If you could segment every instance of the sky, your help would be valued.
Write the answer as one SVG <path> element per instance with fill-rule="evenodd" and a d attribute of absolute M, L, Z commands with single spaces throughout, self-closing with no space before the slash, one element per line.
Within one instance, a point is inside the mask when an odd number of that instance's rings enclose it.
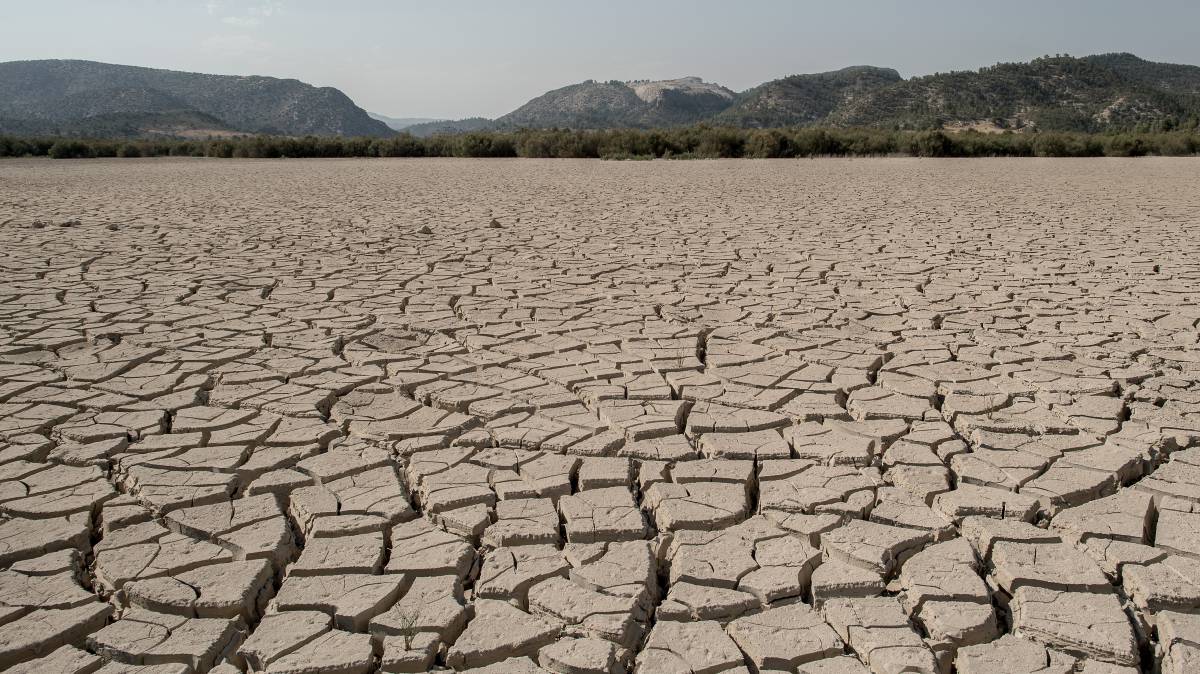
<path fill-rule="evenodd" d="M 1124 50 L 1151 60 L 1200 65 L 1200 3 L 1196 0 L 1035 0 L 819 0 L 691 0 L 419 0 L 71 0 L 0 0 L 0 61 L 35 59 L 80 59 L 208 73 L 286 77 L 341 89 L 364 109 L 397 117 L 457 118 L 500 115 L 549 90 L 587 79 L 664 79 L 694 75 L 739 91 L 779 77 L 856 65 L 894 66 L 904 77 L 978 67 L 1063 52 L 1078 56 Z"/>

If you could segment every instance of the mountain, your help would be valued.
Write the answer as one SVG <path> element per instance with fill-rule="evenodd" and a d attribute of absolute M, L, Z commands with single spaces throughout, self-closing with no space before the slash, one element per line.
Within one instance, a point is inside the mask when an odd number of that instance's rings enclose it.
<path fill-rule="evenodd" d="M 388 136 L 394 133 L 385 123 L 371 118 L 342 92 L 331 87 L 314 87 L 297 80 L 255 76 L 229 76 L 201 74 L 73 60 L 43 60 L 0 63 L 0 132 L 17 132 L 33 128 L 38 133 L 62 133 L 72 135 L 191 135 L 204 131 L 294 135 Z"/>
<path fill-rule="evenodd" d="M 440 134 L 456 134 L 492 130 L 495 124 L 494 120 L 481 117 L 473 117 L 459 120 L 440 120 L 417 124 L 404 128 L 403 132 L 418 137 L 427 137 Z"/>
<path fill-rule="evenodd" d="M 1186 94 L 1200 94 L 1200 66 L 1175 64 L 1147 61 L 1129 53 L 1111 53 L 1084 57 L 1085 61 L 1114 71 L 1128 80 L 1169 91 Z"/>
<path fill-rule="evenodd" d="M 692 124 L 709 118 L 728 107 L 737 96 L 730 90 L 694 77 L 670 80 L 652 81 L 647 80 L 624 82 L 614 80 L 602 83 L 591 80 L 554 90 L 534 99 L 494 121 L 497 128 L 554 127 L 577 128 L 648 128 Z"/>
<path fill-rule="evenodd" d="M 1142 76 L 1132 77 L 1133 67 L 1113 68 L 1098 60 L 1057 56 L 1039 58 L 1027 63 L 1003 63 L 976 71 L 964 71 L 918 77 L 866 91 L 832 110 L 821 123 L 833 126 L 881 126 L 907 128 L 935 128 L 943 126 L 983 126 L 997 129 L 1031 127 L 1052 130 L 1097 131 L 1148 124 L 1178 123 L 1200 114 L 1200 105 L 1193 94 L 1171 90 L 1154 83 L 1155 64 L 1137 59 Z"/>
<path fill-rule="evenodd" d="M 818 124 L 825 120 L 837 109 L 850 104 L 856 99 L 903 80 L 897 70 L 867 66 L 854 66 L 831 72 L 797 75 L 770 81 L 741 94 L 733 105 L 721 112 L 714 121 L 741 127 L 773 127 Z"/>
<path fill-rule="evenodd" d="M 826 73 L 792 75 L 764 83 L 739 94 L 693 77 L 655 82 L 584 82 L 547 92 L 495 121 L 495 128 L 649 128 L 701 123 L 748 128 L 799 126 L 978 129 L 982 130 L 1027 129 L 1098 131 L 1139 127 L 1168 128 L 1200 120 L 1200 67 L 1150 62 L 1127 53 L 1074 58 L 1069 56 L 1042 57 L 1025 63 L 1003 63 L 973 71 L 942 73 L 905 79 L 894 69 L 860 65 Z"/>
<path fill-rule="evenodd" d="M 0 133 L 113 137 L 204 137 L 244 134 L 391 136 L 399 130 L 417 136 L 531 128 L 607 129 L 671 127 L 696 124 L 750 128 L 793 126 L 868 127 L 895 129 L 1061 130 L 1090 131 L 1173 128 L 1200 124 L 1200 66 L 1151 62 L 1125 52 L 1079 57 L 1059 55 L 971 70 L 904 78 L 895 69 L 859 65 L 825 73 L 798 74 L 772 80 L 739 93 L 694 76 L 667 80 L 587 81 L 552 90 L 494 120 L 479 117 L 457 120 L 394 118 L 365 112 L 337 89 L 313 87 L 298 80 L 197 74 L 83 61 L 24 61 L 0 63 Z"/>
<path fill-rule="evenodd" d="M 419 118 L 415 117 L 403 118 L 396 118 L 368 111 L 367 114 L 373 119 L 383 122 L 392 129 L 396 131 L 401 131 L 418 124 L 426 124 L 435 122 L 446 121 L 438 118 Z"/>

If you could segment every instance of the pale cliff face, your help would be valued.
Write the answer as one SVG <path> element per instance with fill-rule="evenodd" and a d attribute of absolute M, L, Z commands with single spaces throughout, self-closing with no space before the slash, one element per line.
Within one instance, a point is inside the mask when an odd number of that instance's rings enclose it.
<path fill-rule="evenodd" d="M 731 90 L 714 83 L 708 83 L 697 77 L 684 77 L 670 80 L 629 82 L 628 85 L 641 100 L 652 104 L 658 102 L 667 91 L 675 91 L 689 95 L 698 95 L 709 94 L 718 96 L 727 100 L 732 100 L 735 95 Z"/>

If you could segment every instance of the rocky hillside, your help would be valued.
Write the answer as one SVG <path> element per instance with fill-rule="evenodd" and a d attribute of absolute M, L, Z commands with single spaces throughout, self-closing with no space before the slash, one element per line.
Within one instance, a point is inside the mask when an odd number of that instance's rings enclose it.
<path fill-rule="evenodd" d="M 905 79 L 894 69 L 860 65 L 826 73 L 800 74 L 773 80 L 739 93 L 693 76 L 669 80 L 587 81 L 553 90 L 494 120 L 482 118 L 428 121 L 371 116 L 336 89 L 313 87 L 296 80 L 208 75 L 79 61 L 31 61 L 0 63 L 0 133 L 116 137 L 156 136 L 199 137 L 241 134 L 388 136 L 400 129 L 415 136 L 529 128 L 609 129 L 678 127 L 700 123 L 747 128 L 814 126 L 901 129 L 1038 129 L 1060 131 L 1157 130 L 1200 124 L 1200 67 L 1147 61 L 1126 52 L 1082 57 L 1057 56 Z"/>
<path fill-rule="evenodd" d="M 905 128 L 927 128 L 969 126 L 988 128 L 1013 128 L 1032 127 L 1050 130 L 1095 131 L 1132 128 L 1141 125 L 1175 125 L 1200 116 L 1200 106 L 1196 96 L 1184 90 L 1178 75 L 1155 64 L 1126 55 L 1116 60 L 1125 65 L 1112 68 L 1103 57 L 1082 59 L 1063 56 L 1036 59 L 1028 63 L 1006 63 L 979 70 L 930 75 L 889 84 L 864 93 L 834 108 L 821 123 L 833 126 L 879 126 Z M 1174 89 L 1161 85 L 1169 81 Z"/>
<path fill-rule="evenodd" d="M 414 125 L 403 128 L 403 132 L 418 137 L 428 137 L 441 134 L 458 134 L 479 131 L 486 131 L 492 129 L 494 125 L 494 120 L 481 117 L 474 117 L 465 119 L 433 121 Z"/>
<path fill-rule="evenodd" d="M 796 126 L 869 127 L 912 129 L 949 128 L 1005 129 L 1036 128 L 1051 130 L 1098 131 L 1139 127 L 1168 128 L 1200 119 L 1200 67 L 1150 62 L 1129 54 L 1109 54 L 1078 58 L 1062 56 L 1040 58 L 1026 63 L 1004 63 L 974 71 L 960 71 L 903 79 L 895 69 L 861 65 L 827 73 L 794 75 L 768 82 L 736 95 L 725 88 L 693 78 L 655 82 L 586 82 L 550 91 L 495 121 L 494 128 L 575 128 L 662 127 L 701 122 L 747 128 Z"/>
<path fill-rule="evenodd" d="M 851 104 L 857 99 L 903 80 L 897 70 L 868 66 L 855 66 L 836 71 L 814 74 L 795 75 L 765 83 L 740 95 L 736 103 L 717 116 L 718 122 L 743 127 L 773 127 L 818 124 L 824 122 L 836 110 Z"/>
<path fill-rule="evenodd" d="M 1147 61 L 1128 53 L 1113 53 L 1084 57 L 1085 61 L 1113 71 L 1130 81 L 1177 93 L 1190 94 L 1200 94 L 1200 66 L 1175 64 Z"/>
<path fill-rule="evenodd" d="M 293 79 L 212 75 L 70 60 L 0 62 L 0 133 L 63 133 L 73 135 L 162 135 L 183 135 L 204 130 L 292 135 L 388 136 L 393 133 L 386 123 L 373 119 L 337 88 L 315 87 Z M 165 117 L 175 122 L 195 122 L 198 127 L 163 126 Z"/>
<path fill-rule="evenodd" d="M 624 82 L 620 81 L 598 82 L 591 80 L 554 90 L 534 99 L 494 121 L 497 128 L 529 127 L 602 128 L 646 128 L 691 124 L 708 119 L 728 107 L 737 96 L 730 90 L 694 77 L 687 77 L 673 80 Z"/>

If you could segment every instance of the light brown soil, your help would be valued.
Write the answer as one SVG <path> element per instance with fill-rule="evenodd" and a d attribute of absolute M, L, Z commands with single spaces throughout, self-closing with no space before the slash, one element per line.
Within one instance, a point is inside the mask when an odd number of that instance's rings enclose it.
<path fill-rule="evenodd" d="M 330 671 L 647 672 L 1071 672 L 1193 671 L 1200 652 L 1200 384 L 1200 163 L 1193 160 L 845 160 L 638 162 L 500 160 L 176 160 L 0 161 L 0 668 L 89 673 L 108 660 L 141 672 Z"/>

